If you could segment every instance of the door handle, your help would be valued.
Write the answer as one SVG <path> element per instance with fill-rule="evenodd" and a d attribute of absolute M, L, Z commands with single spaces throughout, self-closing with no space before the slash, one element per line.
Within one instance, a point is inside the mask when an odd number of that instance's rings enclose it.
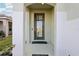
<path fill-rule="evenodd" d="M 25 41 L 25 44 L 27 44 L 27 41 Z"/>
<path fill-rule="evenodd" d="M 32 30 L 33 32 L 33 27 Z"/>

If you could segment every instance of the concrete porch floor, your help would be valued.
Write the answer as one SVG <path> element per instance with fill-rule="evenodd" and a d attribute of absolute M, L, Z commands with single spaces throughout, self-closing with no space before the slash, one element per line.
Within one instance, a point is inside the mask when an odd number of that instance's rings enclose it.
<path fill-rule="evenodd" d="M 28 50 L 26 51 L 26 55 L 31 56 L 33 55 L 31 54 L 48 54 L 48 56 L 54 56 L 54 49 L 51 44 L 29 44 L 28 48 L 27 46 Z"/>

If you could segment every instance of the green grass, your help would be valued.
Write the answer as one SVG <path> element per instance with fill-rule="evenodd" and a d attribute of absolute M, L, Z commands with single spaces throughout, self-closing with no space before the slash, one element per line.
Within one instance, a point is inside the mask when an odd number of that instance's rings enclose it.
<path fill-rule="evenodd" d="M 2 40 L 0 40 L 0 51 L 4 50 L 8 47 L 12 46 L 12 36 L 9 36 L 7 37 Z"/>

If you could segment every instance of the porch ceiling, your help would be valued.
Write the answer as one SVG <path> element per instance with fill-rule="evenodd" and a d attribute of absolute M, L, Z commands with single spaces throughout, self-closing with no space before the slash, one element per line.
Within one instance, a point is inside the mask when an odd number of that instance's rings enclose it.
<path fill-rule="evenodd" d="M 27 8 L 34 9 L 52 9 L 53 7 L 52 6 L 45 3 L 43 4 L 39 3 L 36 3 L 32 4 L 28 6 L 27 7 Z"/>

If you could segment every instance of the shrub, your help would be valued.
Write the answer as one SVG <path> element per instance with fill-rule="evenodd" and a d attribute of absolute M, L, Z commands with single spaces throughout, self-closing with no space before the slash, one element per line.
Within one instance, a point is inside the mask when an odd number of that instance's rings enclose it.
<path fill-rule="evenodd" d="M 5 33 L 2 31 L 0 31 L 0 35 L 1 37 L 5 37 Z"/>

